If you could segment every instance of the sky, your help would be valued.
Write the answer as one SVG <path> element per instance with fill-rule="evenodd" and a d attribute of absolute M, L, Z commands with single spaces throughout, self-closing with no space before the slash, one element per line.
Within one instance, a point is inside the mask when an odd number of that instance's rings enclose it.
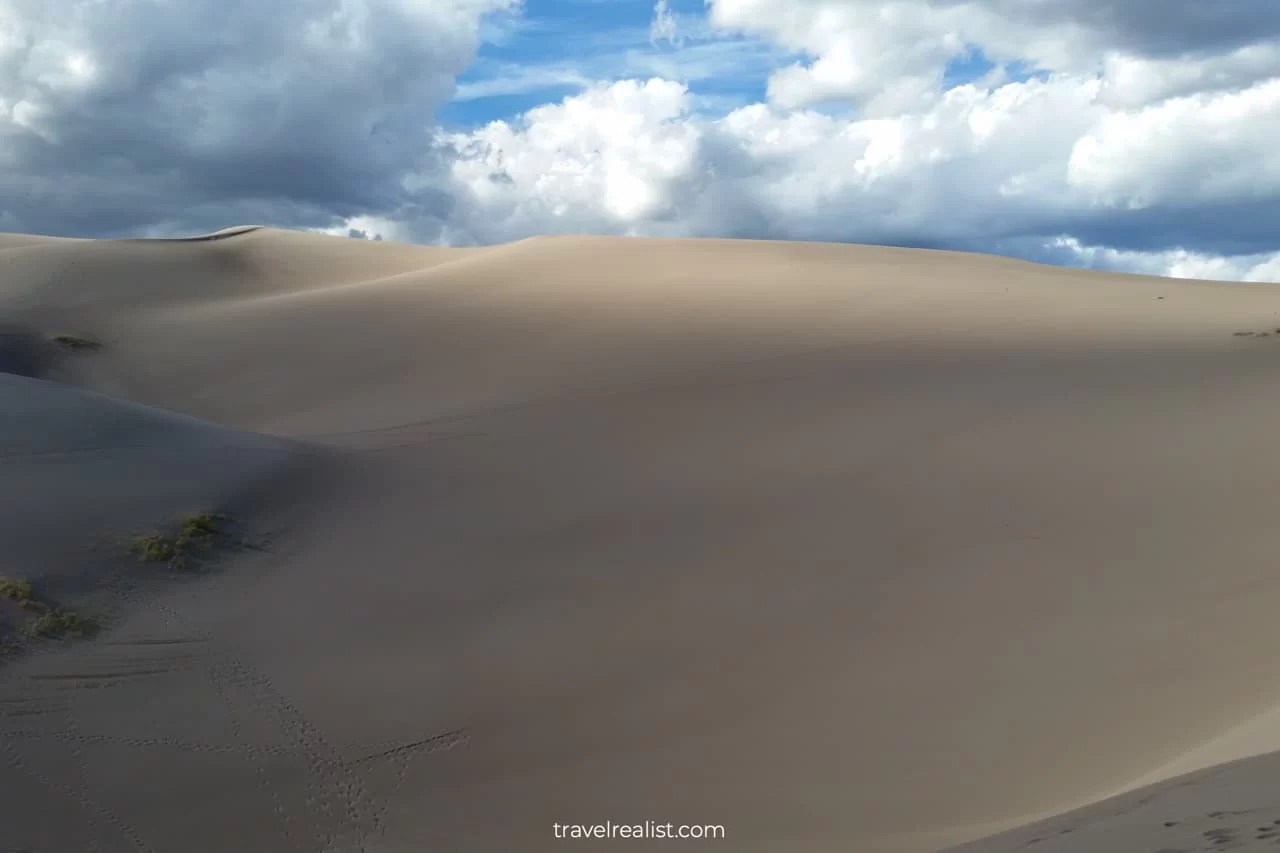
<path fill-rule="evenodd" d="M 984 251 L 1058 264 L 1195 278 L 1280 282 L 1280 2 L 1268 0 L 650 0 L 0 0 L 0 231 L 103 237 L 189 235 L 247 223 L 428 244 L 487 245 L 550 232 L 843 241 Z"/>

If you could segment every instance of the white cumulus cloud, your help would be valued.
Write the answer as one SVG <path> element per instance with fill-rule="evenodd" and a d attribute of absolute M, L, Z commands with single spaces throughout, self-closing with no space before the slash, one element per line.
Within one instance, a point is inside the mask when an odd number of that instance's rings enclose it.
<path fill-rule="evenodd" d="M 509 122 L 444 137 L 453 161 L 446 191 L 457 201 L 452 220 L 454 239 L 485 244 L 543 231 L 589 231 L 665 235 L 705 235 L 848 240 L 1000 249 L 1063 258 L 1063 225 L 1075 226 L 1085 244 L 1114 220 L 1141 206 L 1158 213 L 1280 198 L 1276 153 L 1271 148 L 1280 81 L 1267 81 L 1242 91 L 1169 100 L 1153 107 L 1121 112 L 1102 103 L 1098 78 L 1063 76 L 1006 83 L 990 89 L 969 85 L 948 90 L 927 110 L 885 118 L 848 118 L 759 104 L 735 110 L 718 119 L 692 114 L 687 87 L 660 79 L 603 84 Z M 1213 256 L 1213 249 L 1161 244 L 1161 235 L 1138 234 L 1110 255 L 1071 250 L 1065 259 L 1086 264 L 1111 256 L 1117 265 L 1132 267 L 1146 254 L 1169 271 L 1269 275 L 1267 262 L 1196 266 L 1189 258 Z"/>
<path fill-rule="evenodd" d="M 1157 204 L 1183 206 L 1242 199 L 1280 197 L 1280 85 L 1279 77 L 1255 84 L 1244 91 L 1201 93 L 1173 98 L 1132 111 L 1112 111 L 1076 142 L 1068 164 L 1069 183 L 1092 192 L 1102 202 L 1140 208 Z"/>
<path fill-rule="evenodd" d="M 473 239 L 483 241 L 545 227 L 559 231 L 603 225 L 621 226 L 661 219 L 671 215 L 680 183 L 697 167 L 700 131 L 695 124 L 681 120 L 688 108 L 687 90 L 682 84 L 656 79 L 645 82 L 629 81 L 594 88 L 557 104 L 535 108 L 518 123 L 495 122 L 473 132 L 441 135 L 439 143 L 454 152 L 450 173 L 452 191 L 480 214 Z"/>

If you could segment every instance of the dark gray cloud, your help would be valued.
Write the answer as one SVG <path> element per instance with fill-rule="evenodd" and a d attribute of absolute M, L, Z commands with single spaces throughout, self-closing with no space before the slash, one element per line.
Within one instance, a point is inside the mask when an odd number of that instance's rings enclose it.
<path fill-rule="evenodd" d="M 1280 197 L 1225 202 L 1203 207 L 1161 206 L 1137 211 L 1123 210 L 1093 212 L 1074 221 L 1061 221 L 1062 230 L 1088 244 L 1127 251 L 1150 252 L 1184 249 L 1210 255 L 1245 255 L 1280 251 L 1280 238 L 1275 224 L 1280 222 Z"/>
<path fill-rule="evenodd" d="M 1113 47 L 1152 57 L 1224 52 L 1280 37 L 1280 4 L 1272 0 L 985 0 L 984 4 L 1013 20 L 1055 28 L 1076 24 L 1093 31 L 1101 42 Z M 972 0 L 941 0 L 942 5 L 958 5 Z"/>
<path fill-rule="evenodd" d="M 0 0 L 0 21 L 16 21 L 0 56 L 0 207 L 5 228 L 96 235 L 127 232 L 162 222 L 223 226 L 231 215 L 298 225 L 323 225 L 364 211 L 393 209 L 408 200 L 399 179 L 429 145 L 432 114 L 452 93 L 454 76 L 470 62 L 480 14 L 505 5 L 503 0 L 439 3 L 416 0 L 218 0 L 158 3 L 147 0 Z"/>

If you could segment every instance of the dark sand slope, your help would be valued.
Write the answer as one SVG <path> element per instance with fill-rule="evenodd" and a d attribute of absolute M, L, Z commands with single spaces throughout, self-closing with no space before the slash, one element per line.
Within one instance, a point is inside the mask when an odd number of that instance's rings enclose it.
<path fill-rule="evenodd" d="M 10 649 L 0 666 L 0 850 L 64 851 L 134 849 L 177 850 L 188 847 L 176 838 L 139 847 L 128 839 L 141 837 L 127 827 L 132 802 L 116 804 L 115 796 L 129 790 L 134 772 L 181 773 L 174 765 L 149 766 L 113 749 L 204 749 L 205 723 L 217 724 L 208 692 L 177 687 L 190 667 L 207 667 L 215 658 L 202 654 L 208 614 L 217 615 L 216 601 L 236 597 L 253 566 L 244 561 L 234 588 L 222 589 L 229 577 L 210 582 L 174 582 L 166 568 L 140 564 L 130 552 L 135 537 L 164 530 L 178 518 L 201 513 L 250 510 L 291 478 L 300 454 L 285 441 L 204 423 L 193 418 L 115 400 L 44 380 L 0 374 L 0 575 L 29 582 L 42 602 L 66 608 L 112 628 L 97 638 L 74 642 L 25 644 L 26 655 Z M 6 600 L 0 603 L 0 640 L 18 641 L 31 616 Z M 179 603 L 194 594 L 202 601 L 199 608 Z M 179 778 L 174 790 L 190 792 Z"/>
<path fill-rule="evenodd" d="M 14 572 L 27 565 L 42 575 L 73 559 L 91 562 L 99 558 L 85 554 L 84 532 L 149 530 L 156 521 L 182 511 L 193 513 L 235 502 L 288 469 L 292 454 L 288 444 L 282 440 L 215 426 L 188 417 L 116 400 L 55 383 L 0 373 L 0 465 L 5 485 L 0 491 L 0 541 L 4 541 L 4 558 Z"/>
<path fill-rule="evenodd" d="M 553 822 L 724 823 L 732 851 L 929 851 L 1072 808 L 1132 786 L 1280 747 L 1280 726 L 1258 723 L 1244 741 L 1228 734 L 1279 705 L 1280 575 L 1276 574 L 1280 339 L 1235 337 L 1280 326 L 1280 292 L 1272 288 L 1109 276 L 971 255 L 847 246 L 554 238 L 470 251 L 399 246 L 258 229 L 214 241 L 0 243 L 0 318 L 21 328 L 91 335 L 105 346 L 58 361 L 62 379 L 236 429 L 306 440 L 335 458 L 258 505 L 292 520 L 271 553 L 144 599 L 102 637 L 0 668 L 0 818 L 5 843 L 40 850 L 169 851 L 529 851 L 562 849 Z M 1275 780 L 1261 763 L 1227 789 L 1216 775 L 1179 787 L 1162 814 L 1189 827 L 1214 811 L 1262 808 Z M 1148 821 L 1129 850 L 1191 849 Z M 709 845 L 620 840 L 579 849 L 693 849 Z M 113 482 L 89 475 L 62 488 L 112 498 Z M 1095 850 L 1065 834 L 1054 851 Z M 998 837 L 966 851 L 1017 849 Z"/>

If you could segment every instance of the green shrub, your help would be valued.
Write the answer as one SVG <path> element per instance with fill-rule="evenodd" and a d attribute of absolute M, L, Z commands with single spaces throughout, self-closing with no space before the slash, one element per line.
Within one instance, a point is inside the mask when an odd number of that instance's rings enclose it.
<path fill-rule="evenodd" d="M 173 543 L 163 536 L 158 534 L 151 534 L 138 537 L 134 540 L 133 547 L 134 552 L 138 554 L 140 562 L 160 562 L 170 560 L 176 555 Z"/>
<path fill-rule="evenodd" d="M 58 639 L 65 637 L 81 637 L 91 633 L 96 627 L 93 621 L 72 611 L 62 611 L 35 597 L 32 586 L 29 581 L 0 577 L 0 598 L 6 598 L 16 602 L 25 610 L 34 615 L 35 619 L 27 629 L 27 634 L 32 637 Z M 11 641 L 0 642 L 0 655 L 19 648 L 18 644 Z"/>
<path fill-rule="evenodd" d="M 185 569 L 187 558 L 195 546 L 206 550 L 212 547 L 223 532 L 217 523 L 226 520 L 226 516 L 212 513 L 202 513 L 183 518 L 179 525 L 177 535 L 172 539 L 162 534 L 150 534 L 134 539 L 133 550 L 142 562 L 167 562 L 172 569 Z"/>
<path fill-rule="evenodd" d="M 192 544 L 197 544 L 205 548 L 211 547 L 220 532 L 216 523 L 222 516 L 207 513 L 191 516 L 184 519 L 175 543 L 175 551 L 180 554 L 185 553 Z"/>
<path fill-rule="evenodd" d="M 61 639 L 65 637 L 82 637 L 92 632 L 94 625 L 92 621 L 74 612 L 66 611 L 51 611 L 37 618 L 28 630 L 32 637 L 54 639 Z"/>
<path fill-rule="evenodd" d="M 31 600 L 33 590 L 31 585 L 28 581 L 12 579 L 0 576 L 0 597 L 16 601 L 21 604 L 25 604 Z"/>

